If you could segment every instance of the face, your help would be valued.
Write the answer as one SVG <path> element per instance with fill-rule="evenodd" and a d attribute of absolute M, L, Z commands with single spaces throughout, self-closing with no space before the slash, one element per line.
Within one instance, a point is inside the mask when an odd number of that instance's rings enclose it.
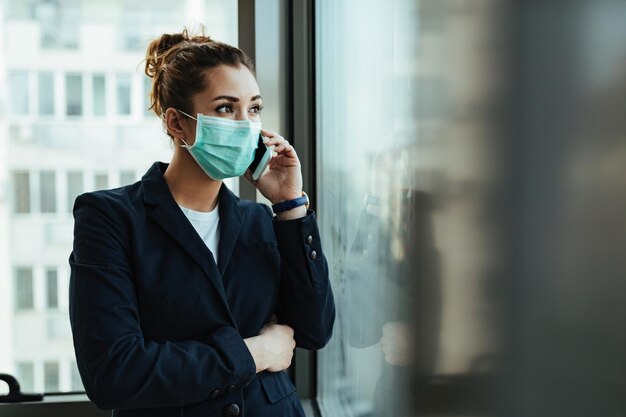
<path fill-rule="evenodd" d="M 196 117 L 199 112 L 205 115 L 235 120 L 247 120 L 260 123 L 260 113 L 262 109 L 262 100 L 257 82 L 249 69 L 244 66 L 237 67 L 222 65 L 206 71 L 204 76 L 206 88 L 192 98 L 192 116 Z M 196 121 L 179 113 L 177 116 L 184 134 L 185 141 L 191 145 L 195 137 Z"/>

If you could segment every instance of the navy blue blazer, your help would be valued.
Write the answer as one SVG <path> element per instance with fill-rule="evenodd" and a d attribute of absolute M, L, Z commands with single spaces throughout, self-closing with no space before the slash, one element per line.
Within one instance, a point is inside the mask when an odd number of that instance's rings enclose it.
<path fill-rule="evenodd" d="M 239 199 L 223 184 L 219 193 L 220 234 L 218 263 L 174 200 L 163 177 L 167 164 L 155 163 L 138 183 L 120 188 L 83 194 L 76 199 L 74 210 L 75 221 L 73 250 L 70 256 L 70 318 L 78 367 L 87 395 L 101 409 L 113 409 L 113 416 L 248 416 L 257 417 L 304 416 L 300 401 L 286 372 L 256 374 L 255 362 L 242 339 L 257 335 L 275 312 L 279 322 L 294 327 L 297 346 L 306 349 L 321 349 L 330 339 L 335 316 L 334 302 L 314 212 L 298 220 L 276 221 L 267 206 Z"/>

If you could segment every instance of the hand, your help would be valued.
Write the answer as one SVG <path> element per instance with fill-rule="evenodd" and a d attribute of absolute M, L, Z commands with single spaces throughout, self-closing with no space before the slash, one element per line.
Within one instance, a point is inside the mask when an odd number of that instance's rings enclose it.
<path fill-rule="evenodd" d="M 254 359 L 257 373 L 266 370 L 270 372 L 278 372 L 288 368 L 290 366 L 293 356 L 293 352 L 295 348 L 294 331 L 290 326 L 277 324 L 274 319 L 262 328 L 258 336 L 245 339 L 244 340 Z"/>
<path fill-rule="evenodd" d="M 244 176 L 273 204 L 283 201 L 291 200 L 302 196 L 302 180 L 301 165 L 295 150 L 284 138 L 274 132 L 266 130 L 262 130 L 262 134 L 269 139 L 264 143 L 268 146 L 275 146 L 274 151 L 277 154 L 270 160 L 269 167 L 269 171 L 256 181 L 252 180 L 251 173 L 248 169 Z"/>
<path fill-rule="evenodd" d="M 381 348 L 385 356 L 386 363 L 396 366 L 409 366 L 412 361 L 411 336 L 409 326 L 404 322 L 399 321 L 397 322 L 388 322 L 382 327 L 383 335 L 380 340 Z"/>

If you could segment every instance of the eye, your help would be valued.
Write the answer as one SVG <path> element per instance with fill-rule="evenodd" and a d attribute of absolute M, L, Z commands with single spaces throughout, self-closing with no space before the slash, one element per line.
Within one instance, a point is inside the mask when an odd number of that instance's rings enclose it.
<path fill-rule="evenodd" d="M 232 113 L 234 112 L 232 104 L 223 104 L 219 106 L 218 106 L 215 111 L 218 113 L 225 114 Z"/>
<path fill-rule="evenodd" d="M 257 115 L 261 114 L 262 111 L 264 107 L 261 105 L 254 105 L 254 106 L 250 108 L 249 112 Z"/>

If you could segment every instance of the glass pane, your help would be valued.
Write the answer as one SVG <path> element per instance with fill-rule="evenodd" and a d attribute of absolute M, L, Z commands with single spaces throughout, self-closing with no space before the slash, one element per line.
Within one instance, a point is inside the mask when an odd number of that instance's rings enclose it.
<path fill-rule="evenodd" d="M 67 187 L 68 193 L 67 195 L 68 199 L 67 203 L 68 211 L 72 213 L 74 203 L 77 196 L 84 192 L 83 173 L 76 171 L 70 171 L 67 175 L 68 183 Z"/>
<path fill-rule="evenodd" d="M 15 268 L 15 286 L 16 292 L 15 305 L 17 310 L 30 310 L 34 308 L 34 299 L 33 276 L 33 272 L 32 268 L 22 267 Z"/>
<path fill-rule="evenodd" d="M 28 393 L 30 392 L 34 392 L 34 366 L 32 362 L 17 362 L 16 371 L 16 377 L 20 385 L 22 392 Z"/>
<path fill-rule="evenodd" d="M 127 74 L 118 74 L 116 78 L 117 88 L 117 103 L 116 110 L 117 114 L 122 115 L 127 115 L 131 114 L 131 76 Z"/>
<path fill-rule="evenodd" d="M 106 111 L 105 75 L 93 75 L 93 112 L 94 116 L 104 116 Z"/>
<path fill-rule="evenodd" d="M 28 73 L 24 71 L 9 71 L 8 87 L 10 88 L 10 97 L 11 99 L 7 106 L 9 114 L 16 115 L 27 115 L 29 112 L 29 99 L 30 97 L 28 85 Z"/>
<path fill-rule="evenodd" d="M 59 392 L 59 362 L 44 362 L 44 388 L 46 392 Z"/>
<path fill-rule="evenodd" d="M 71 365 L 71 391 L 83 391 L 84 389 L 77 365 L 75 361 L 73 361 Z"/>
<path fill-rule="evenodd" d="M 46 269 L 46 284 L 47 294 L 47 307 L 50 309 L 58 309 L 58 288 L 57 269 Z"/>
<path fill-rule="evenodd" d="M 66 75 L 66 114 L 69 116 L 82 115 L 83 111 L 82 102 L 82 75 L 73 74 L 69 75 Z"/>
<path fill-rule="evenodd" d="M 146 116 L 150 116 L 154 114 L 152 110 L 150 109 L 151 103 L 151 99 L 150 95 L 152 87 L 152 79 L 148 77 L 144 77 L 144 115 Z"/>
<path fill-rule="evenodd" d="M 413 365 L 428 373 L 434 369 L 438 344 L 438 281 L 435 244 L 431 237 L 432 219 L 429 207 L 429 195 L 416 187 L 417 135 L 415 130 L 416 88 L 414 68 L 417 48 L 417 2 L 406 0 L 387 2 L 322 0 L 317 3 L 317 65 L 317 202 L 318 220 L 337 298 L 337 319 L 332 339 L 327 347 L 319 353 L 318 397 L 324 416 L 409 417 Z M 411 348 L 415 337 L 422 341 L 419 354 Z M 420 316 L 419 335 L 414 319 Z M 416 284 L 418 278 L 425 286 L 418 290 Z"/>
<path fill-rule="evenodd" d="M 40 174 L 40 193 L 41 209 L 41 213 L 52 213 L 56 212 L 56 177 L 55 172 L 49 171 L 42 171 Z"/>
<path fill-rule="evenodd" d="M 54 115 L 54 74 L 50 72 L 40 72 L 39 75 L 39 115 Z"/>
<path fill-rule="evenodd" d="M 135 173 L 132 171 L 122 171 L 120 174 L 120 185 L 126 185 L 134 183 L 137 179 Z"/>
<path fill-rule="evenodd" d="M 14 172 L 13 175 L 14 203 L 14 209 L 16 213 L 29 213 L 31 209 L 30 206 L 30 176 L 28 172 Z"/>
<path fill-rule="evenodd" d="M 144 74 L 143 62 L 148 43 L 161 34 L 181 31 L 187 14 L 207 24 L 207 35 L 232 42 L 237 40 L 237 0 L 204 0 L 181 3 L 170 0 L 109 1 L 105 0 L 36 0 L 14 1 L 0 0 L 0 75 L 0 96 L 4 91 L 0 116 L 0 153 L 0 212 L 6 217 L 0 228 L 0 259 L 7 265 L 5 273 L 0 273 L 0 296 L 4 291 L 11 297 L 0 302 L 0 330 L 12 329 L 0 335 L 0 372 L 19 373 L 21 386 L 32 391 L 57 390 L 64 392 L 83 389 L 72 355 L 74 351 L 67 312 L 68 257 L 72 249 L 73 207 L 76 197 L 84 192 L 132 183 L 138 180 L 155 161 L 170 161 L 172 154 L 171 141 L 163 131 L 162 121 L 151 112 L 135 120 L 127 116 L 144 114 L 143 91 L 134 91 L 135 78 L 152 82 Z"/>
<path fill-rule="evenodd" d="M 101 174 L 96 174 L 94 179 L 95 183 L 95 188 L 99 190 L 102 189 L 107 189 L 108 187 L 108 174 L 104 173 L 99 173 Z"/>
<path fill-rule="evenodd" d="M 589 0 L 569 2 L 399 0 L 394 2 L 317 0 L 316 11 L 317 211 L 337 302 L 337 320 L 331 344 L 318 354 L 318 393 L 323 417 L 495 416 L 572 417 L 626 415 L 625 359 L 626 227 L 626 126 L 624 112 L 626 84 L 626 2 Z"/>

